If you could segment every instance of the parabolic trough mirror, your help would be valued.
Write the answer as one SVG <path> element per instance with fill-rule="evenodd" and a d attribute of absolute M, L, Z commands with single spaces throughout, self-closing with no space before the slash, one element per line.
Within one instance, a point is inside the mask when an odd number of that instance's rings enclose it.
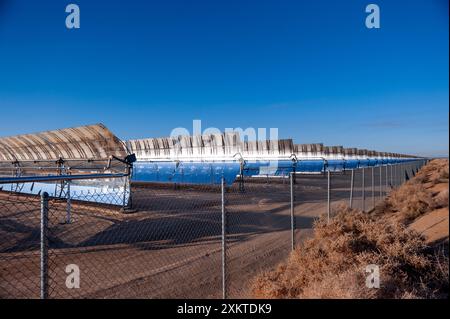
<path fill-rule="evenodd" d="M 132 179 L 133 181 L 140 182 L 176 183 L 183 184 L 220 184 L 223 177 L 227 185 L 231 185 L 239 174 L 241 166 L 239 162 L 185 162 L 177 161 L 175 162 L 139 161 L 134 164 Z"/>
<path fill-rule="evenodd" d="M 101 124 L 85 126 L 0 138 L 0 179 L 27 178 L 30 182 L 14 182 L 0 185 L 2 191 L 37 195 L 46 192 L 52 197 L 63 198 L 70 196 L 73 200 L 77 200 L 118 205 L 127 205 L 129 196 L 129 179 L 126 175 L 129 170 L 130 165 L 124 161 L 128 154 L 124 143 Z M 44 178 L 68 176 L 74 177 L 80 175 L 87 176 L 83 179 L 70 181 L 59 180 L 43 181 Z M 112 178 L 104 178 L 106 174 Z"/>

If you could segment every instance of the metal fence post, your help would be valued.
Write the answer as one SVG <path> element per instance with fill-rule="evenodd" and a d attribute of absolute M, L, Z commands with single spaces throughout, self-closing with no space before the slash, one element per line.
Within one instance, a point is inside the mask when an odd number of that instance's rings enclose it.
<path fill-rule="evenodd" d="M 47 192 L 43 192 L 41 196 L 41 212 L 40 235 L 40 299 L 48 299 L 48 233 L 48 200 L 49 196 Z"/>
<path fill-rule="evenodd" d="M 226 221 L 225 200 L 225 181 L 224 177 L 222 177 L 221 182 L 221 202 L 222 224 L 222 298 L 225 299 L 227 298 L 226 271 Z"/>
<path fill-rule="evenodd" d="M 397 165 L 399 164 L 395 163 L 394 162 L 393 169 L 394 169 L 393 176 L 394 174 L 393 183 L 394 187 L 397 187 Z"/>
<path fill-rule="evenodd" d="M 392 189 L 393 186 L 393 165 L 390 165 L 390 183 Z"/>
<path fill-rule="evenodd" d="M 386 164 L 386 175 L 385 173 L 386 177 L 385 175 L 386 179 L 386 195 L 387 195 L 389 187 L 388 174 L 388 164 Z"/>
<path fill-rule="evenodd" d="M 404 176 L 402 177 L 403 183 L 406 183 L 407 179 L 407 171 L 408 165 L 406 162 L 403 166 L 402 175 Z"/>
<path fill-rule="evenodd" d="M 372 205 L 374 209 L 375 207 L 375 188 L 374 175 L 375 177 L 374 172 L 374 168 L 372 165 L 371 170 L 371 180 L 372 196 Z"/>
<path fill-rule="evenodd" d="M 349 207 L 352 208 L 353 204 L 353 196 L 354 180 L 354 169 L 352 169 L 351 172 L 351 179 L 350 192 Z"/>
<path fill-rule="evenodd" d="M 380 181 L 379 185 L 380 201 L 381 201 L 383 197 L 382 194 L 382 165 L 379 166 L 380 170 L 380 174 L 379 183 Z"/>
<path fill-rule="evenodd" d="M 124 178 L 125 182 L 124 180 L 124 185 L 123 198 L 122 209 L 125 210 L 127 206 L 126 199 L 127 195 L 128 179 L 127 177 Z"/>
<path fill-rule="evenodd" d="M 364 213 L 365 209 L 365 169 L 363 166 L 362 171 L 362 210 Z"/>
<path fill-rule="evenodd" d="M 405 171 L 404 166 L 405 168 L 405 164 L 403 162 L 401 165 L 400 176 L 401 174 L 400 179 L 402 185 L 406 180 Z"/>
<path fill-rule="evenodd" d="M 330 178 L 331 180 L 330 174 L 330 170 L 328 170 L 327 173 L 327 221 L 329 224 L 330 218 L 331 207 L 330 196 Z"/>
<path fill-rule="evenodd" d="M 392 179 L 393 183 L 393 188 L 397 187 L 396 186 L 396 168 L 397 164 L 395 162 L 393 165 Z"/>
<path fill-rule="evenodd" d="M 294 250 L 295 246 L 295 231 L 296 227 L 295 222 L 295 212 L 294 207 L 295 209 L 294 202 L 295 200 L 294 195 L 294 174 L 292 171 L 290 174 L 290 203 L 291 223 L 291 249 Z"/>
<path fill-rule="evenodd" d="M 67 181 L 67 211 L 66 222 L 67 224 L 71 223 L 71 181 L 69 181 L 71 180 Z"/>

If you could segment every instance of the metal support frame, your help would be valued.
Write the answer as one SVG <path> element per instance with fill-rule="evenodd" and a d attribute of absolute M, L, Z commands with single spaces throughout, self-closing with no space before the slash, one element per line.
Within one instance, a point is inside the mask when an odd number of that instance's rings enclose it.
<path fill-rule="evenodd" d="M 49 196 L 47 192 L 44 192 L 41 196 L 41 205 L 40 228 L 40 299 L 48 299 L 48 237 L 48 202 Z"/>
<path fill-rule="evenodd" d="M 245 188 L 244 173 L 244 164 L 242 161 L 240 164 L 239 185 L 239 190 L 241 193 L 245 192 Z"/>
<path fill-rule="evenodd" d="M 13 164 L 14 168 L 13 170 L 12 177 L 20 177 L 22 174 L 22 172 L 20 164 L 17 160 Z M 14 192 L 19 192 L 23 189 L 24 185 L 22 182 L 22 184 L 16 183 L 18 184 L 11 184 L 11 191 Z"/>
<path fill-rule="evenodd" d="M 125 211 L 127 207 L 127 200 L 126 202 L 127 196 L 128 180 L 126 177 L 124 180 L 124 185 L 123 198 L 122 209 Z"/>
<path fill-rule="evenodd" d="M 55 183 L 55 196 L 61 198 L 65 198 L 67 193 L 66 188 L 67 184 L 65 180 L 59 180 L 61 181 Z M 64 159 L 60 158 L 56 163 L 57 167 L 57 171 L 56 176 L 68 175 L 68 173 L 65 166 L 65 162 Z"/>
<path fill-rule="evenodd" d="M 292 174 L 293 179 L 293 183 L 295 186 L 296 182 L 296 171 L 297 163 L 297 159 L 295 159 L 297 158 L 293 159 L 293 176 Z"/>

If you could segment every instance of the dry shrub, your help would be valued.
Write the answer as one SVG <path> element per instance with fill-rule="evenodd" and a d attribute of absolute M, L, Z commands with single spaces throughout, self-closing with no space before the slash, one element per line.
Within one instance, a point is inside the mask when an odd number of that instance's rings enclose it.
<path fill-rule="evenodd" d="M 448 188 L 434 197 L 432 193 L 426 185 L 432 186 L 441 183 L 448 183 L 448 173 L 449 171 L 448 160 L 434 160 L 422 168 L 416 176 L 397 189 L 393 190 L 382 206 L 382 210 L 396 213 L 400 213 L 400 221 L 409 222 L 426 213 L 431 211 L 436 208 L 448 207 Z"/>
<path fill-rule="evenodd" d="M 447 161 L 447 165 L 442 166 L 439 168 L 438 175 L 438 179 L 440 182 L 444 182 L 449 180 L 449 168 L 448 163 Z"/>
<path fill-rule="evenodd" d="M 436 206 L 436 204 L 430 191 L 425 188 L 422 183 L 417 183 L 416 179 L 409 181 L 397 189 L 392 191 L 390 195 L 386 200 L 387 207 L 393 212 L 399 212 L 402 220 L 405 221 L 411 221 L 421 215 L 433 210 Z"/>
<path fill-rule="evenodd" d="M 447 159 L 434 159 L 425 166 L 420 170 L 416 177 L 417 181 L 422 181 L 429 182 L 433 184 L 442 183 L 448 183 L 449 177 L 449 163 Z"/>
<path fill-rule="evenodd" d="M 435 173 L 432 176 L 431 182 L 436 183 L 443 182 L 447 182 L 448 184 L 449 176 L 449 167 L 448 160 L 435 160 L 430 163 L 431 165 L 425 168 L 429 171 L 433 171 L 434 169 Z"/>
<path fill-rule="evenodd" d="M 435 206 L 438 208 L 448 207 L 449 199 L 449 192 L 448 187 L 447 189 L 441 192 L 434 197 Z"/>
<path fill-rule="evenodd" d="M 347 208 L 343 209 L 327 224 L 325 219 L 320 219 L 314 226 L 314 237 L 292 253 L 286 263 L 281 265 L 274 271 L 261 274 L 254 282 L 252 291 L 254 296 L 258 298 L 420 298 L 438 297 L 448 292 L 448 272 L 436 271 L 434 260 L 423 240 L 419 235 L 406 229 L 404 225 L 397 222 L 375 220 L 368 214 Z M 381 281 L 381 289 L 368 289 L 365 284 L 366 277 L 365 268 L 372 263 L 380 267 Z M 422 282 L 428 283 L 425 287 Z"/>

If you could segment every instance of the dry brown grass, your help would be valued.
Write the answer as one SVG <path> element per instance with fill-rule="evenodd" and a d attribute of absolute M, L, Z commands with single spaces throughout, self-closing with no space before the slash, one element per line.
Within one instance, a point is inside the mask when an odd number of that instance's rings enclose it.
<path fill-rule="evenodd" d="M 426 189 L 422 183 L 418 183 L 414 180 L 410 180 L 401 187 L 393 191 L 386 200 L 387 208 L 390 212 L 399 213 L 402 220 L 407 222 L 415 219 L 419 216 L 435 208 L 436 204 L 430 191 Z"/>
<path fill-rule="evenodd" d="M 422 168 L 416 176 L 397 189 L 393 190 L 385 202 L 382 209 L 384 213 L 397 213 L 400 220 L 404 222 L 410 222 L 420 216 L 437 208 L 448 207 L 448 176 L 449 168 L 447 160 L 432 160 L 429 164 Z M 440 184 L 445 184 L 443 190 L 433 194 L 433 187 Z"/>
<path fill-rule="evenodd" d="M 407 228 L 407 223 L 416 217 L 444 204 L 445 194 L 438 198 L 434 197 L 429 190 L 425 188 L 424 183 L 440 183 L 448 174 L 448 162 L 435 164 L 434 160 L 413 179 L 392 193 L 385 203 L 370 214 L 355 210 L 342 206 L 327 225 L 326 219 L 320 219 L 314 226 L 314 236 L 291 254 L 287 262 L 280 264 L 275 270 L 261 274 L 254 281 L 252 289 L 253 296 L 259 298 L 440 298 L 448 296 L 448 251 L 441 250 L 437 253 L 428 246 L 419 234 Z M 370 289 L 365 286 L 366 275 L 365 266 L 376 263 L 380 268 L 381 289 Z M 396 213 L 401 218 L 384 218 Z"/>
<path fill-rule="evenodd" d="M 437 208 L 448 207 L 449 199 L 449 190 L 447 187 L 447 189 L 442 191 L 435 196 L 434 199 L 435 205 Z"/>

